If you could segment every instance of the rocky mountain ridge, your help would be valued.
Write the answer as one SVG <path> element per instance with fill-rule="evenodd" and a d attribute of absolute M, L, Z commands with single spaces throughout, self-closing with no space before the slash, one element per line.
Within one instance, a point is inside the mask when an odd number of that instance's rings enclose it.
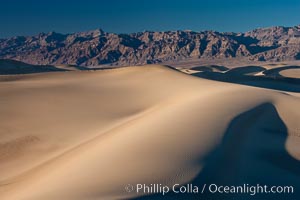
<path fill-rule="evenodd" d="M 100 29 L 84 32 L 69 34 L 62 34 L 53 32 L 47 33 L 41 33 L 35 36 L 20 36 L 7 39 L 0 39 L 0 59 L 12 59 L 32 64 L 45 65 L 49 65 L 66 64 L 84 66 L 94 66 L 103 64 L 122 65 L 137 65 L 170 61 L 175 61 L 187 59 L 243 58 L 258 61 L 275 61 L 300 60 L 300 26 L 286 27 L 279 26 L 267 28 L 262 28 L 243 33 L 222 33 L 214 31 L 204 31 L 200 32 L 188 31 L 175 31 L 155 32 L 149 31 L 127 34 L 123 34 L 107 33 Z"/>

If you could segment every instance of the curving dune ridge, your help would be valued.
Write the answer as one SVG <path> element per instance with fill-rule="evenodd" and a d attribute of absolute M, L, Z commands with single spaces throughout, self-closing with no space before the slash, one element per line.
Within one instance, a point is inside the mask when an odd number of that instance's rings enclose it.
<path fill-rule="evenodd" d="M 127 193 L 123 187 L 129 184 L 143 183 L 147 184 L 158 183 L 171 186 L 176 183 L 184 184 L 188 183 L 201 184 L 211 182 L 231 185 L 244 183 L 255 184 L 259 181 L 267 184 L 300 186 L 300 128 L 299 124 L 300 114 L 300 99 L 292 93 L 208 80 L 188 75 L 166 67 L 153 65 L 141 67 L 130 67 L 99 71 L 81 71 L 48 73 L 42 74 L 5 76 L 0 83 L 0 199 L 11 200 L 88 200 L 143 198 L 159 200 L 162 196 Z M 191 199 L 200 197 L 184 194 L 181 198 Z M 170 194 L 163 197 L 173 199 L 177 197 Z M 274 196 L 267 196 L 266 198 L 274 199 Z"/>

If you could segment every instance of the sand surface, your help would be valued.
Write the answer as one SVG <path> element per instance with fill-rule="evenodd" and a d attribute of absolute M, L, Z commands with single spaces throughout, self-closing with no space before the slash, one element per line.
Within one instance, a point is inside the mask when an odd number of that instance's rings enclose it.
<path fill-rule="evenodd" d="M 82 200 L 127 199 L 143 196 L 142 194 L 128 193 L 123 189 L 127 184 L 146 183 L 161 183 L 167 185 L 204 182 L 208 180 L 227 184 L 240 183 L 241 180 L 254 183 L 262 178 L 267 183 L 273 182 L 278 184 L 300 185 L 300 100 L 297 92 L 291 92 L 209 80 L 185 74 L 167 67 L 152 65 L 153 66 L 135 67 L 96 71 L 55 72 L 38 74 L 2 76 L 0 83 L 0 199 L 9 200 Z M 158 199 L 155 195 L 149 199 Z"/>
<path fill-rule="evenodd" d="M 296 69 L 289 69 L 281 71 L 280 74 L 283 76 L 292 78 L 296 78 L 300 79 L 300 68 Z"/>

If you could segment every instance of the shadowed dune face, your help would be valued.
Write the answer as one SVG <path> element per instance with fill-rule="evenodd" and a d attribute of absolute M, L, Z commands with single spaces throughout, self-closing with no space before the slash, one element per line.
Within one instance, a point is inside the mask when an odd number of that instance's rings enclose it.
<path fill-rule="evenodd" d="M 264 72 L 264 73 L 266 76 L 275 77 L 286 77 L 292 79 L 300 79 L 300 66 L 283 66 L 285 67 L 280 67 L 272 69 L 270 69 Z"/>
<path fill-rule="evenodd" d="M 258 106 L 248 111 L 241 114 L 233 119 L 226 130 L 221 144 L 212 153 L 207 156 L 207 164 L 203 170 L 193 182 L 199 184 L 212 183 L 220 185 L 242 185 L 245 183 L 252 185 L 260 184 L 261 185 L 299 185 L 298 181 L 300 174 L 300 162 L 291 156 L 286 149 L 286 143 L 288 136 L 288 131 L 285 124 L 279 115 L 274 105 L 267 103 Z M 274 195 L 270 194 L 256 194 L 255 197 L 247 195 L 215 195 L 219 199 L 230 199 L 234 198 L 245 199 L 282 199 L 299 197 L 299 195 L 279 194 Z M 206 193 L 205 196 L 209 198 L 215 198 L 213 194 Z"/>
<path fill-rule="evenodd" d="M 67 71 L 69 70 L 65 69 L 58 68 L 54 66 L 46 65 L 42 66 L 38 65 L 32 65 L 17 61 L 11 60 L 6 60 L 0 59 L 0 75 L 22 74 L 40 73 L 43 72 L 56 72 Z"/>
<path fill-rule="evenodd" d="M 277 185 L 283 186 L 286 185 L 292 185 L 295 189 L 299 183 L 300 169 L 300 161 L 291 156 L 286 149 L 286 141 L 289 136 L 287 128 L 284 122 L 277 111 L 275 106 L 270 103 L 265 103 L 258 106 L 236 116 L 230 123 L 224 133 L 222 140 L 219 145 L 204 158 L 205 162 L 204 167 L 194 180 L 189 184 L 200 186 L 214 184 L 221 186 L 239 186 L 244 184 L 255 185 L 260 184 L 261 186 L 266 185 L 270 186 Z M 208 199 L 295 199 L 300 197 L 300 193 L 292 194 L 257 194 L 253 195 L 247 194 L 213 194 L 207 191 L 201 194 L 177 194 L 171 193 L 164 196 L 158 195 L 154 195 L 137 198 L 135 199 L 197 199 L 201 198 Z M 199 162 L 204 162 L 201 158 Z"/>
<path fill-rule="evenodd" d="M 258 73 L 267 70 L 263 67 L 257 66 L 245 66 L 247 67 L 242 67 L 234 68 L 228 71 L 226 74 L 236 76 L 250 75 L 254 75 Z"/>
<path fill-rule="evenodd" d="M 123 189 L 127 184 L 146 183 L 161 183 L 167 185 L 191 183 L 199 184 L 212 182 L 232 184 L 247 181 L 251 184 L 258 180 L 268 183 L 280 184 L 289 179 L 289 185 L 299 185 L 298 161 L 300 157 L 299 150 L 300 140 L 294 139 L 299 137 L 299 98 L 291 94 L 234 84 L 213 81 L 187 75 L 163 66 L 146 66 L 142 67 L 130 67 L 110 70 L 26 75 L 16 75 L 14 80 L 0 82 L 0 199 L 11 200 L 46 200 L 61 199 L 68 200 L 129 199 L 133 198 L 160 199 L 162 195 L 128 193 Z M 171 195 L 163 199 L 198 199 L 203 196 Z M 239 200 L 245 196 L 237 196 Z M 274 196 L 267 196 L 271 200 Z"/>
<path fill-rule="evenodd" d="M 218 71 L 222 72 L 223 71 L 227 71 L 228 69 L 228 68 L 223 66 L 217 65 L 211 65 L 207 66 L 199 66 L 190 68 L 191 70 L 200 71 L 211 71 L 209 72 L 214 71 Z"/>
<path fill-rule="evenodd" d="M 199 77 L 214 80 L 240 84 L 277 90 L 281 90 L 291 92 L 300 92 L 300 79 L 298 75 L 300 68 L 299 66 L 285 66 L 273 67 L 272 69 L 268 69 L 264 67 L 258 66 L 245 66 L 243 67 L 239 67 L 230 69 L 224 72 L 209 70 L 202 70 L 205 68 L 190 68 L 194 70 L 189 74 Z M 186 72 L 185 69 L 181 71 Z"/>

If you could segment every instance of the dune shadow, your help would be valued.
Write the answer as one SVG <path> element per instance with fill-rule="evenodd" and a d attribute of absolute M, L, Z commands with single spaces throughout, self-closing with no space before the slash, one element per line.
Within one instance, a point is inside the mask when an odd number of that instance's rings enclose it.
<path fill-rule="evenodd" d="M 300 66 L 282 66 L 284 67 L 280 67 L 272 69 L 267 70 L 262 73 L 266 75 L 266 76 L 273 77 L 285 77 L 281 75 L 280 72 L 285 70 L 292 69 L 299 69 L 300 71 Z"/>
<path fill-rule="evenodd" d="M 227 72 L 225 73 L 228 75 L 240 76 L 243 75 L 250 75 L 261 72 L 267 69 L 263 68 L 265 67 L 257 66 L 246 66 L 244 67 L 240 67 L 234 68 L 230 70 Z"/>
<path fill-rule="evenodd" d="M 224 134 L 222 141 L 216 148 L 203 159 L 198 162 L 204 163 L 204 167 L 195 179 L 189 183 L 199 186 L 200 190 L 198 194 L 179 194 L 169 193 L 164 196 L 160 194 L 151 195 L 137 198 L 142 200 L 177 199 L 194 199 L 217 200 L 227 199 L 244 200 L 252 199 L 259 200 L 300 199 L 300 192 L 297 187 L 300 185 L 300 162 L 289 155 L 286 149 L 285 145 L 288 135 L 287 128 L 273 105 L 269 103 L 265 103 L 254 108 L 239 115 L 232 120 Z M 294 193 L 263 193 L 261 189 L 254 196 L 253 189 L 249 189 L 247 193 L 222 194 L 209 192 L 209 185 L 214 184 L 221 186 L 243 186 L 244 184 L 249 186 L 262 186 L 267 185 L 269 192 L 271 186 L 293 186 Z M 201 188 L 206 183 L 206 189 L 204 193 L 201 193 Z"/>
<path fill-rule="evenodd" d="M 191 68 L 191 70 L 200 71 L 205 71 L 212 72 L 213 70 L 213 69 L 207 66 L 199 66 Z"/>
<path fill-rule="evenodd" d="M 4 75 L 25 74 L 39 73 L 46 72 L 50 72 L 69 71 L 67 70 L 54 67 L 56 66 L 46 65 L 32 65 L 17 61 L 12 60 L 8 60 L 0 59 L 0 75 Z"/>
<path fill-rule="evenodd" d="M 207 66 L 198 66 L 190 68 L 191 70 L 200 71 L 206 71 L 211 72 L 215 70 L 220 71 L 227 71 L 228 69 L 227 67 L 219 65 L 209 65 Z"/>
<path fill-rule="evenodd" d="M 53 66 L 32 66 L 34 67 L 26 66 L 18 66 L 14 67 L 0 67 L 0 75 L 9 75 L 26 74 L 40 73 L 45 72 L 58 72 L 67 71 L 69 70 L 65 70 L 57 68 Z"/>
<path fill-rule="evenodd" d="M 261 76 L 254 76 L 255 73 L 269 71 L 268 69 L 264 71 L 264 67 L 254 66 L 247 66 L 245 67 L 241 67 L 230 70 L 224 73 L 221 72 L 205 71 L 193 73 L 192 75 L 195 76 L 207 79 L 225 82 L 234 83 L 252 86 L 271 89 L 281 90 L 291 92 L 300 92 L 300 79 L 280 76 L 273 76 L 269 75 Z M 276 72 L 274 71 L 266 72 L 271 74 Z M 285 66 L 284 69 L 288 69 Z M 279 75 L 279 70 L 277 72 Z"/>

